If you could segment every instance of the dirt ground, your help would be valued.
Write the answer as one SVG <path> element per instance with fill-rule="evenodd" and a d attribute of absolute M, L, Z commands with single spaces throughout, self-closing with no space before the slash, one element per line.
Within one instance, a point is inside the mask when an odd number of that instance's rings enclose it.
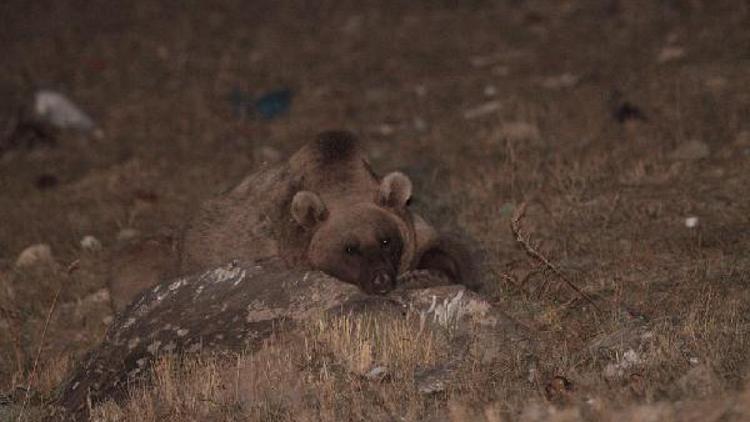
<path fill-rule="evenodd" d="M 750 60 L 750 7 L 745 1 L 539 0 L 402 2 L 296 1 L 136 2 L 8 1 L 0 4 L 0 100 L 0 314 L 0 391 L 11 396 L 30 384 L 33 391 L 21 417 L 36 419 L 73 363 L 101 338 L 112 315 L 106 284 L 122 254 L 142 239 L 170 239 L 200 201 L 225 190 L 262 164 L 286 156 L 323 129 L 348 129 L 360 135 L 378 171 L 402 170 L 415 181 L 416 207 L 438 223 L 468 232 L 484 253 L 484 294 L 536 331 L 545 349 L 534 381 L 481 372 L 446 394 L 427 397 L 390 390 L 382 397 L 404 404 L 382 408 L 377 419 L 474 420 L 740 420 L 750 417 Z M 13 116 L 41 87 L 62 91 L 93 116 L 105 134 L 99 138 L 68 131 L 20 134 Z M 238 115 L 231 99 L 234 90 L 253 98 L 284 87 L 294 94 L 289 112 L 269 120 L 257 114 Z M 211 414 L 214 419 L 296 420 L 296 409 L 269 405 L 254 413 L 236 409 Z M 371 419 L 363 398 L 359 414 L 341 404 L 329 414 L 317 413 L 311 419 Z M 52 257 L 19 267 L 16 260 L 27 246 L 49 244 Z M 101 413 L 103 419 L 136 420 L 135 405 Z M 158 405 L 149 418 L 178 420 L 190 417 Z M 527 211 L 518 224 L 520 241 L 511 229 L 512 218 L 525 202 Z M 350 397 L 339 382 L 336 392 L 321 389 L 320 397 Z M 95 236 L 102 248 L 82 248 L 84 236 Z M 578 286 L 594 305 L 568 285 Z"/>

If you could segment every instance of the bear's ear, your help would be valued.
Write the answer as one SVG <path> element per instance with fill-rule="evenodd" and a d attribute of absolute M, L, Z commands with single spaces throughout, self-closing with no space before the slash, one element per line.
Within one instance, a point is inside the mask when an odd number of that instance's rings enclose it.
<path fill-rule="evenodd" d="M 328 214 L 327 208 L 320 197 L 315 193 L 308 191 L 301 191 L 296 193 L 292 201 L 291 208 L 291 212 L 293 217 L 298 224 L 303 227 L 309 229 L 314 227 L 326 219 Z"/>
<path fill-rule="evenodd" d="M 408 205 L 412 195 L 412 182 L 406 175 L 400 172 L 392 172 L 384 177 L 381 182 L 378 194 L 378 203 L 382 206 L 393 208 L 402 208 Z"/>

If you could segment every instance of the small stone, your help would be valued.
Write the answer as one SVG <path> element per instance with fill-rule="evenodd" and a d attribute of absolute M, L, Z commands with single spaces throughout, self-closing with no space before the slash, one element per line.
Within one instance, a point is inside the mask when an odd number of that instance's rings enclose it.
<path fill-rule="evenodd" d="M 580 77 L 577 76 L 570 73 L 564 73 L 560 75 L 544 78 L 541 82 L 542 87 L 547 89 L 556 90 L 574 87 L 580 81 Z"/>
<path fill-rule="evenodd" d="M 419 132 L 423 132 L 427 130 L 428 126 L 426 121 L 423 118 L 419 117 L 415 117 L 413 120 L 414 129 Z"/>
<path fill-rule="evenodd" d="M 131 228 L 125 228 L 121 230 L 120 230 L 117 235 L 117 239 L 121 241 L 129 241 L 134 239 L 140 236 L 140 232 L 138 230 Z"/>
<path fill-rule="evenodd" d="M 50 246 L 46 244 L 35 244 L 24 249 L 19 255 L 15 263 L 16 267 L 30 267 L 41 263 L 48 264 L 54 263 L 54 258 L 53 258 Z"/>
<path fill-rule="evenodd" d="M 385 380 L 388 376 L 388 371 L 386 367 L 382 366 L 376 366 L 369 371 L 365 376 L 368 379 L 376 381 L 381 381 Z"/>
<path fill-rule="evenodd" d="M 677 147 L 676 149 L 669 154 L 669 158 L 674 160 L 691 161 L 707 158 L 710 154 L 710 150 L 707 144 L 699 140 L 691 140 Z"/>
<path fill-rule="evenodd" d="M 694 216 L 690 216 L 692 217 L 687 217 L 684 222 L 686 227 L 689 228 L 694 228 L 698 226 L 699 222 L 699 218 Z"/>
<path fill-rule="evenodd" d="M 664 63 L 680 59 L 684 57 L 685 53 L 685 49 L 681 47 L 677 46 L 665 46 L 659 53 L 657 59 L 658 63 Z"/>
<path fill-rule="evenodd" d="M 275 163 L 281 160 L 282 156 L 281 152 L 277 149 L 273 147 L 267 146 L 262 146 L 255 151 L 255 160 L 263 164 L 270 164 Z"/>
<path fill-rule="evenodd" d="M 386 123 L 381 123 L 374 128 L 374 132 L 382 136 L 389 136 L 393 135 L 396 131 L 396 129 L 393 125 Z"/>
<path fill-rule="evenodd" d="M 86 235 L 80 242 L 81 247 L 85 250 L 93 252 L 102 250 L 102 245 L 100 241 L 95 237 L 91 235 Z"/>
<path fill-rule="evenodd" d="M 486 102 L 470 109 L 466 110 L 464 113 L 464 119 L 470 120 L 485 116 L 494 113 L 500 109 L 501 103 L 496 100 Z"/>
<path fill-rule="evenodd" d="M 493 97 L 497 95 L 497 90 L 495 86 L 493 85 L 486 85 L 483 90 L 483 94 L 487 97 Z"/>

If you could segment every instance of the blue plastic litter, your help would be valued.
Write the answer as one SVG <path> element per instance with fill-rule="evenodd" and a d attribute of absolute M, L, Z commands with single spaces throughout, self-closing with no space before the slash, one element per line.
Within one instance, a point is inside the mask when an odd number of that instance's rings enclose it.
<path fill-rule="evenodd" d="M 291 91 L 288 89 L 280 89 L 269 93 L 262 96 L 256 101 L 255 106 L 256 110 L 266 119 L 272 119 L 288 112 L 291 105 L 292 95 Z"/>

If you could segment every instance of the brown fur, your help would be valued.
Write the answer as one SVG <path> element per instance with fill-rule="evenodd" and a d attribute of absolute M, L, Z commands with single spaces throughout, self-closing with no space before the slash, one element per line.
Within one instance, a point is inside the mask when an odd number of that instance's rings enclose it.
<path fill-rule="evenodd" d="M 441 240 L 434 228 L 407 208 L 411 193 L 411 181 L 402 173 L 393 173 L 381 178 L 374 173 L 354 137 L 346 132 L 323 132 L 314 141 L 305 145 L 286 162 L 250 175 L 231 191 L 204 204 L 189 224 L 184 234 L 181 251 L 181 272 L 185 273 L 220 265 L 234 259 L 248 260 L 280 257 L 291 267 L 307 267 L 322 270 L 361 287 L 369 292 L 383 293 L 393 288 L 397 274 L 416 268 L 439 269 L 460 282 L 459 260 L 441 248 Z M 428 252 L 429 261 L 420 262 L 421 256 Z M 373 285 L 375 280 L 386 285 Z"/>

